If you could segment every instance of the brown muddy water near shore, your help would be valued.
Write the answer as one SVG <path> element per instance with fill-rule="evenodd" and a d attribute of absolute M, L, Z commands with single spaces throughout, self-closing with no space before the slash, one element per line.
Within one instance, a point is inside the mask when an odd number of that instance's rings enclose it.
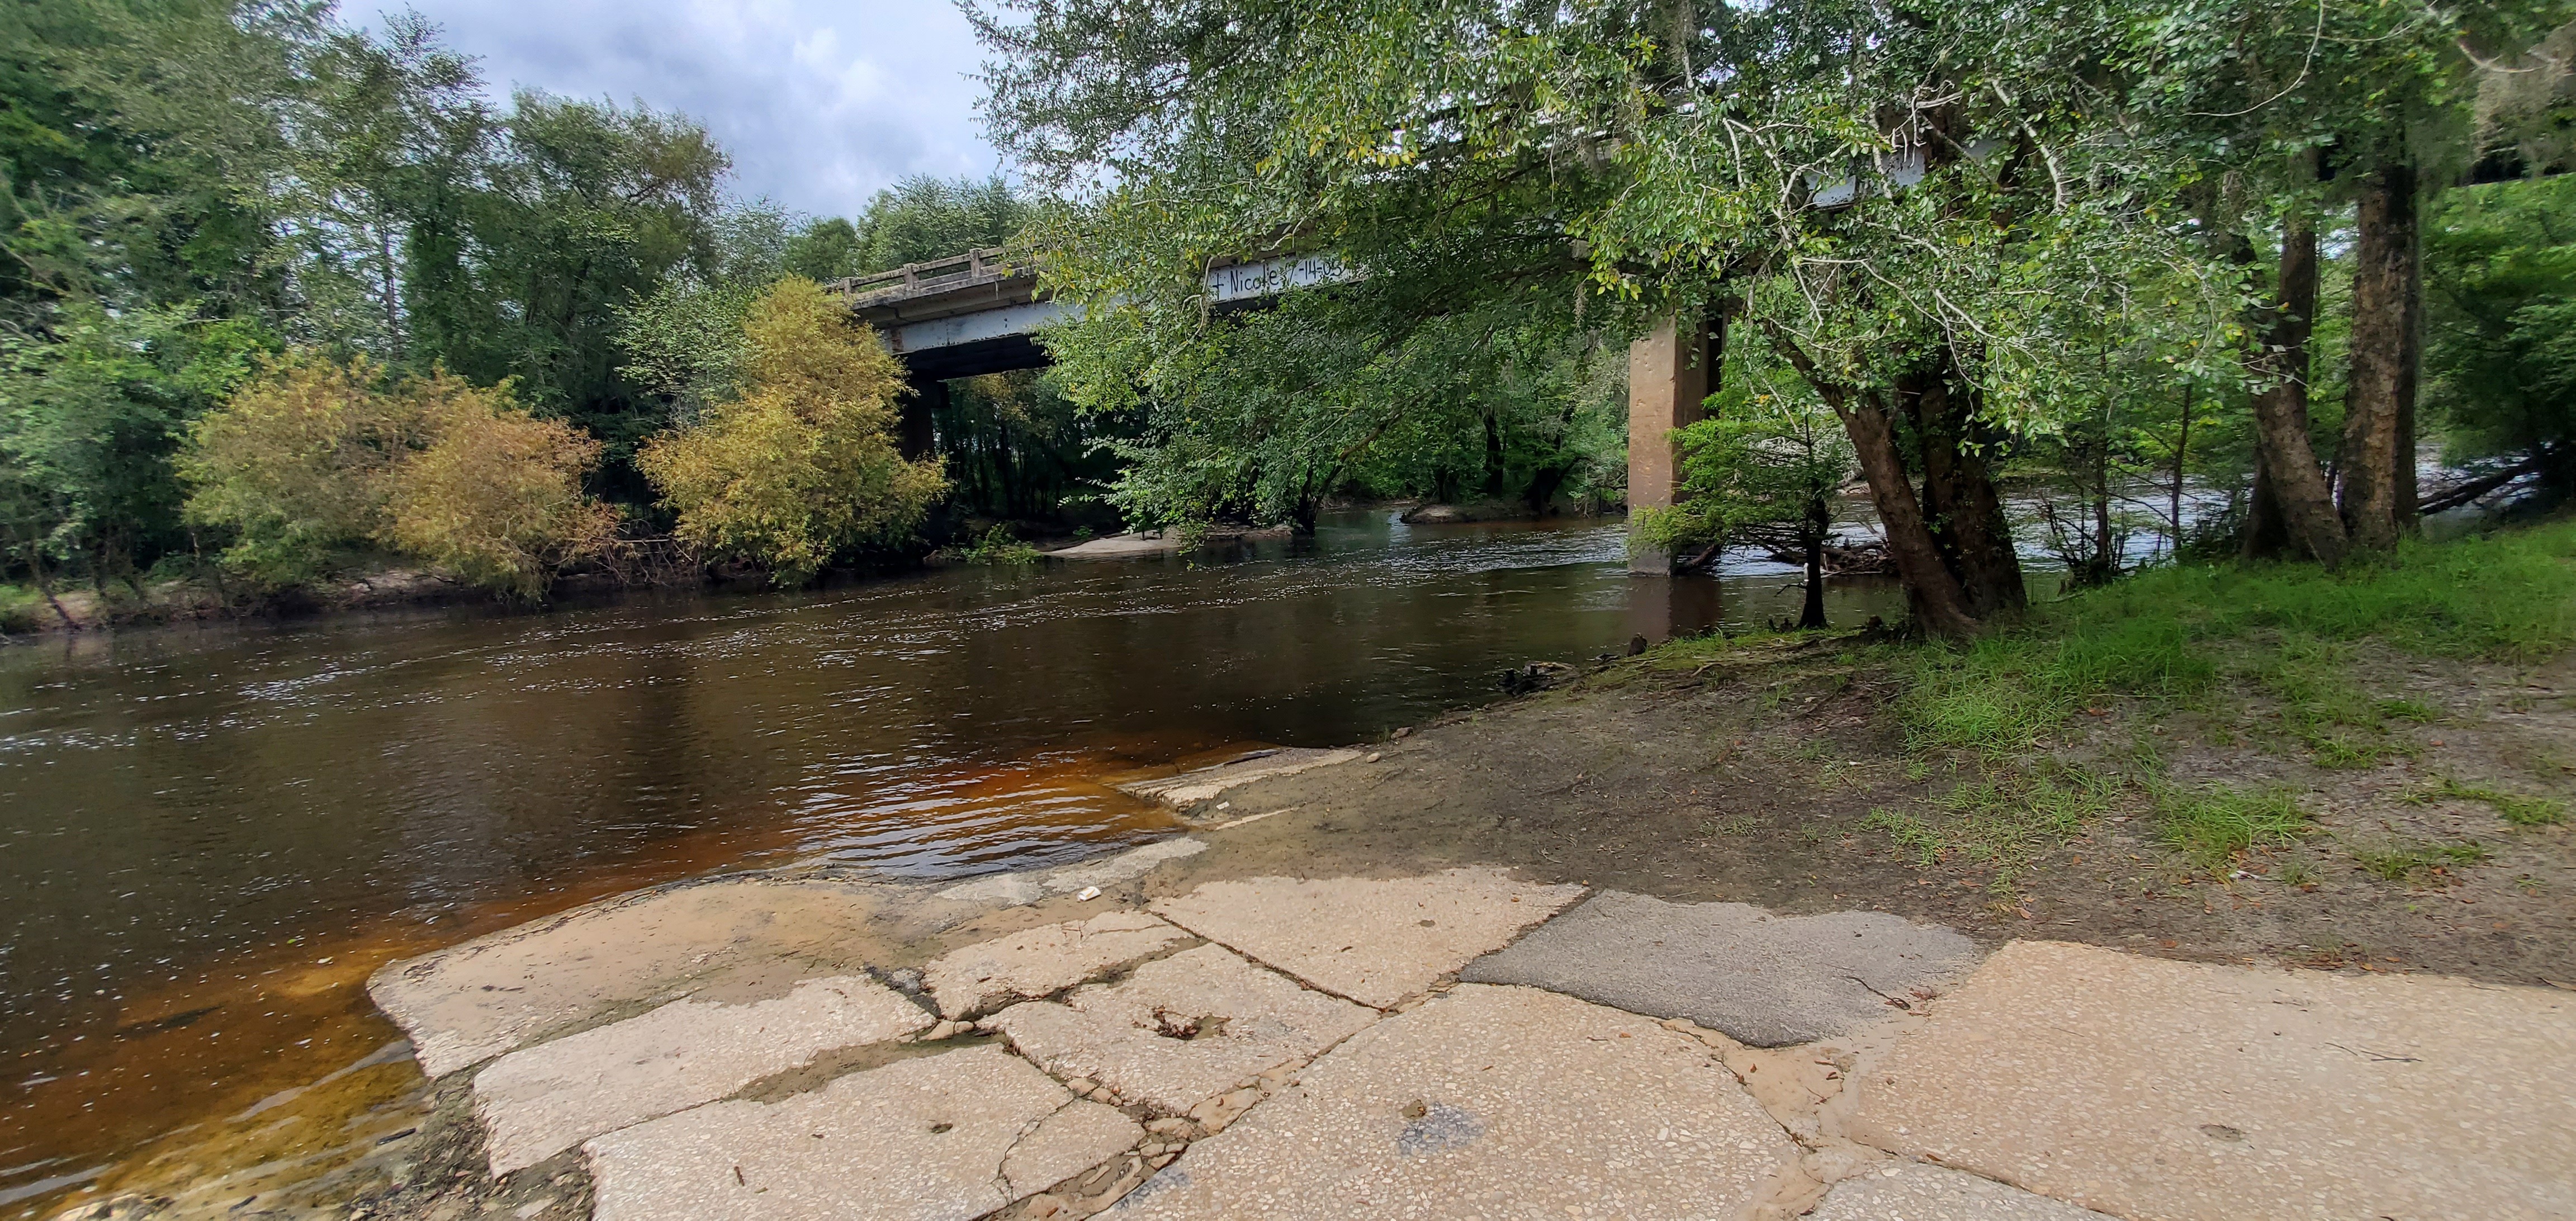
<path fill-rule="evenodd" d="M 1332 517 L 1314 540 L 1262 543 L 1214 556 L 1008 569 L 955 568 L 801 595 L 654 599 L 517 617 L 463 610 L 56 639 L 0 651 L 0 1218 L 47 1217 L 73 1201 L 363 1145 L 420 1078 L 361 985 L 379 964 L 637 886 L 730 869 L 816 863 L 923 881 L 1047 863 L 1171 833 L 1169 817 L 1110 788 L 1114 778 L 1258 744 L 1339 745 L 1494 696 L 1502 668 L 1616 652 L 1635 634 L 1657 639 L 1793 614 L 1798 594 L 1788 569 L 1758 564 L 1709 581 L 1629 577 L 1615 520 L 1406 527 L 1380 512 Z M 1893 590 L 1867 583 L 1833 591 L 1839 619 L 1896 612 Z"/>

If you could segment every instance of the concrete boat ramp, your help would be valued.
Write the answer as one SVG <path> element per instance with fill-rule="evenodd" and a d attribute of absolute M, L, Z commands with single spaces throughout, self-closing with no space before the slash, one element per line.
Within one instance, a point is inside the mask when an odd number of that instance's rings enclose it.
<path fill-rule="evenodd" d="M 1678 904 L 1465 866 L 1396 877 L 1215 877 L 1190 886 L 1144 886 L 1225 836 L 1211 829 L 1063 868 L 929 889 L 815 876 L 729 878 L 638 892 L 384 968 L 369 985 L 433 1076 L 465 1074 L 493 1176 L 585 1174 L 602 1221 L 1039 1218 L 1790 1218 L 1857 1220 L 2576 1217 L 2576 996 L 2423 977 L 2364 977 L 2160 960 L 2070 943 L 2015 942 L 1987 951 L 1957 933 L 1876 913 L 1782 916 L 1736 903 Z M 1166 783 L 1169 799 L 1225 826 L 1220 773 Z M 1238 761 L 1232 774 L 1343 762 L 1301 755 Z"/>

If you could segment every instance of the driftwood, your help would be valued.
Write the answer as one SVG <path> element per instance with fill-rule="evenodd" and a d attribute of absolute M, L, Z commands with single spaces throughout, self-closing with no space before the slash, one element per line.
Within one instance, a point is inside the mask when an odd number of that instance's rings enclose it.
<path fill-rule="evenodd" d="M 2468 504 L 2525 476 L 2542 471 L 2550 455 L 2542 452 L 2515 464 L 2442 490 L 2422 499 L 2418 508 L 2419 514 L 2429 515 Z"/>
<path fill-rule="evenodd" d="M 1868 540 L 1855 543 L 1832 541 L 1825 544 L 1821 552 L 1822 574 L 1829 578 L 1862 575 L 1888 575 L 1897 571 L 1883 541 Z M 1803 567 L 1805 560 L 1803 549 L 1793 540 L 1784 540 L 1774 537 L 1738 537 L 1713 544 L 1677 565 L 1678 571 L 1695 571 L 1711 567 L 1723 552 L 1730 549 L 1756 551 L 1775 562 Z"/>

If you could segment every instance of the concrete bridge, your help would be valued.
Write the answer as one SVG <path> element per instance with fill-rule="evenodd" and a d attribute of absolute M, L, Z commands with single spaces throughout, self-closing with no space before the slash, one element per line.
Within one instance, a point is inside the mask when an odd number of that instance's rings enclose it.
<path fill-rule="evenodd" d="M 1035 334 L 1049 323 L 1079 315 L 1079 304 L 1056 301 L 1042 288 L 1033 266 L 998 247 L 838 281 L 830 287 L 847 300 L 854 314 L 877 330 L 905 365 L 915 393 L 904 413 L 902 447 L 913 456 L 932 450 L 931 412 L 947 402 L 947 380 L 1048 365 L 1052 361 Z M 1722 349 L 1723 326 L 1665 318 L 1631 346 L 1629 384 L 1629 501 L 1632 509 L 1673 505 L 1678 481 L 1677 455 L 1668 437 L 1672 430 L 1697 421 Z M 1222 265 L 1206 273 L 1206 296 L 1211 308 L 1246 308 L 1290 290 L 1346 280 L 1352 272 L 1331 255 L 1315 254 Z M 1668 572 L 1670 556 L 1640 553 L 1632 562 L 1634 572 Z"/>

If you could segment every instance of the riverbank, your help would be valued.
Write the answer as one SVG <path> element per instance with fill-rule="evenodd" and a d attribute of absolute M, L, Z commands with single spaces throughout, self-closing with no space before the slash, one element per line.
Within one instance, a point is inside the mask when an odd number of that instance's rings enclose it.
<path fill-rule="evenodd" d="M 1411 885 L 1454 868 L 1497 870 L 1516 888 L 1578 888 L 1587 902 L 1614 893 L 1703 913 L 1747 903 L 1778 921 L 1876 919 L 1962 937 L 1980 966 L 1902 987 L 1861 972 L 1898 1014 L 2042 986 L 2049 971 L 2093 972 L 2152 991 L 2301 989 L 2299 981 L 2397 975 L 2462 978 L 2539 1004 L 2568 990 L 2576 876 L 2565 815 L 2576 746 L 2568 654 L 2576 532 L 2565 523 L 2413 552 L 2386 569 L 2332 578 L 2287 569 L 2169 573 L 2050 608 L 2031 627 L 1960 654 L 1851 634 L 1683 639 L 1639 657 L 1569 672 L 1554 690 L 1384 736 L 1341 762 L 1172 796 L 1197 848 L 1123 873 L 1009 875 L 963 886 L 892 885 L 825 870 L 732 885 L 839 887 L 843 923 L 825 946 L 675 953 L 709 924 L 542 948 L 544 974 L 586 955 L 635 969 L 525 1033 L 554 1036 L 617 1024 L 677 994 L 724 1006 L 784 1001 L 798 980 L 855 976 L 895 985 L 943 956 L 1109 910 L 1153 915 L 1208 888 L 1273 877 Z M 544 1217 L 585 1215 L 597 1188 L 577 1149 L 493 1178 L 470 1078 L 462 1071 L 418 1084 L 353 1127 L 367 1142 L 281 1172 L 208 1180 L 139 1215 L 291 1215 L 320 1201 L 378 1216 L 461 1215 L 493 1205 Z M 814 1086 L 994 1038 L 924 1027 L 894 1044 L 912 1051 L 844 1056 L 745 1088 L 761 1106 L 815 1094 Z M 1816 1187 L 1842 1183 L 1864 1164 L 1915 1165 L 1901 1140 L 1846 1146 L 1858 1127 L 1805 1133 L 1774 1106 Z M 1206 1124 L 1140 1136 L 1113 1173 L 1066 1197 L 1085 1210 L 1164 1162 L 1214 1164 Z M 2472 1043 L 2368 1049 L 2443 1065 L 2513 1063 L 2522 1077 L 2558 1062 Z M 1431 1012 L 1473 955 L 1521 939 L 1530 922 L 1507 925 L 1378 1013 Z M 1896 1046 L 1853 1026 L 1806 1061 L 1887 1053 Z M 1750 1060 L 1705 1039 L 1741 1086 L 1799 1059 Z M 1186 917 L 1195 936 L 1298 974 L 1233 933 Z M 2038 966 L 2015 942 L 2095 947 Z M 2263 1128 L 2221 1115 L 2193 1122 L 2256 1134 L 2247 1152 L 2265 1150 Z M 1978 1168 L 1986 1177 L 2049 1188 L 2049 1175 Z M 1761 1041 L 1706 1012 L 1697 1021 L 1736 1042 Z M 2320 984 L 2300 996 L 2344 997 L 2345 984 Z"/>

